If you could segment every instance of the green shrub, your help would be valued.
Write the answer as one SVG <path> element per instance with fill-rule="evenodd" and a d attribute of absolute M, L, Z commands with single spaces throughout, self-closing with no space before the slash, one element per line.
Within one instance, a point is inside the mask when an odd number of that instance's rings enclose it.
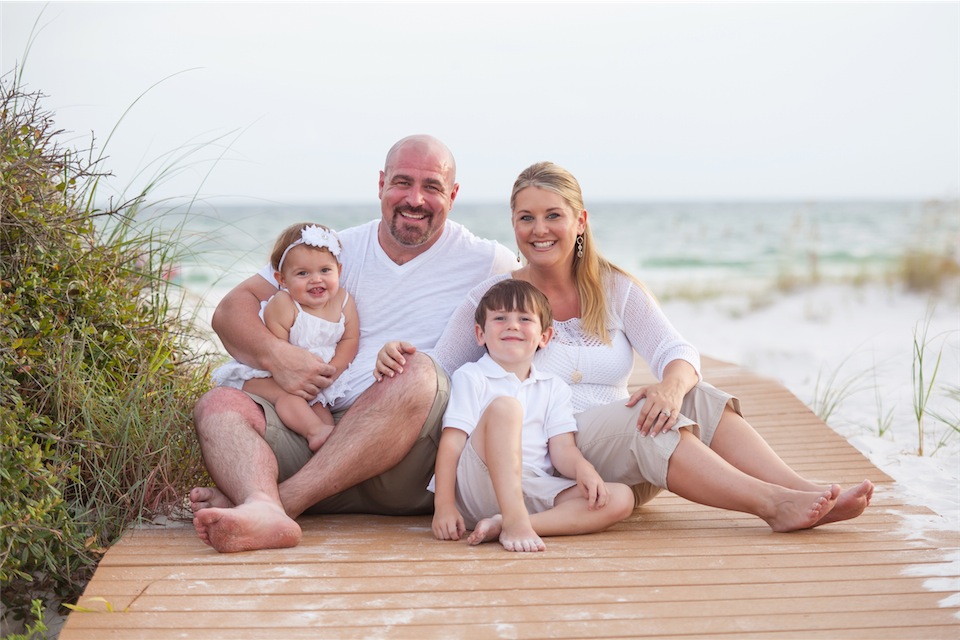
<path fill-rule="evenodd" d="M 97 183 L 104 178 L 92 153 L 60 149 L 51 117 L 40 109 L 40 94 L 27 94 L 7 75 L 0 79 L 0 412 L 0 584 L 3 606 L 18 618 L 30 617 L 32 599 L 38 596 L 56 601 L 76 601 L 101 555 L 129 523 L 180 509 L 187 489 L 204 478 L 190 411 L 207 386 L 208 369 L 190 318 L 181 313 L 177 288 L 165 278 L 175 257 L 175 237 L 154 232 L 143 221 L 144 197 L 102 211 L 93 205 Z"/>

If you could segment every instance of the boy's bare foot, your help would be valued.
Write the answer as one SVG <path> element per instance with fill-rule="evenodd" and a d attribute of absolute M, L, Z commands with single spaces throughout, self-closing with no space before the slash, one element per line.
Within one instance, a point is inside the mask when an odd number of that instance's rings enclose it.
<path fill-rule="evenodd" d="M 504 528 L 502 515 L 498 515 L 479 521 L 467 541 L 472 545 L 499 540 L 505 550 L 517 552 L 539 552 L 545 550 L 545 545 L 529 524 L 517 526 L 514 530 Z"/>
<path fill-rule="evenodd" d="M 519 523 L 513 527 L 504 525 L 500 534 L 499 540 L 506 551 L 521 552 L 540 552 L 545 551 L 546 547 L 542 540 L 536 533 L 528 521 L 525 523 Z"/>
<path fill-rule="evenodd" d="M 815 526 L 856 518 L 869 506 L 875 486 L 869 480 L 865 480 L 860 484 L 840 493 L 837 499 L 835 506 L 818 521 Z"/>
<path fill-rule="evenodd" d="M 470 545 L 478 545 L 485 542 L 490 542 L 496 540 L 499 536 L 502 529 L 502 516 L 498 514 L 490 518 L 479 521 L 467 540 Z"/>
<path fill-rule="evenodd" d="M 833 485 L 831 489 L 821 493 L 790 490 L 785 490 L 775 504 L 773 515 L 763 518 L 775 532 L 787 532 L 810 528 L 816 525 L 835 505 L 840 494 L 840 485 Z"/>
<path fill-rule="evenodd" d="M 224 494 L 215 487 L 195 487 L 189 494 L 191 510 L 195 513 L 203 509 L 212 508 L 231 508 L 235 506 L 233 502 Z"/>
<path fill-rule="evenodd" d="M 221 508 L 215 507 L 203 509 L 195 513 L 194 525 L 200 539 L 218 551 L 226 553 L 262 549 L 294 547 L 299 543 L 302 533 L 298 524 L 286 515 L 282 507 L 272 502 L 264 496 L 253 496 L 247 501 L 233 508 Z"/>

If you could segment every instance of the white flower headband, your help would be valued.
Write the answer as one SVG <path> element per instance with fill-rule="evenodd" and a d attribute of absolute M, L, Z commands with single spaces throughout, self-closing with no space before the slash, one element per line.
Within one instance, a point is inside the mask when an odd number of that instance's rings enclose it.
<path fill-rule="evenodd" d="M 281 272 L 283 263 L 289 251 L 296 246 L 304 244 L 319 248 L 326 248 L 334 257 L 338 257 L 340 252 L 340 243 L 337 235 L 333 232 L 319 227 L 315 225 L 311 225 L 301 230 L 301 238 L 290 244 L 283 252 L 276 269 Z"/>

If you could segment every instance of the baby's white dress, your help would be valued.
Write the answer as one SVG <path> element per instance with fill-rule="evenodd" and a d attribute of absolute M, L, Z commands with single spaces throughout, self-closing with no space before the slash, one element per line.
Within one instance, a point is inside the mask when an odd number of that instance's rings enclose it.
<path fill-rule="evenodd" d="M 342 307 L 339 322 L 332 322 L 304 312 L 299 303 L 295 302 L 297 313 L 294 323 L 290 328 L 289 339 L 290 343 L 308 350 L 328 362 L 333 358 L 337 344 L 344 334 L 345 320 Z M 243 383 L 249 379 L 272 377 L 269 371 L 257 369 L 233 360 L 215 369 L 212 375 L 214 383 L 220 386 L 242 389 Z M 310 406 L 318 402 L 329 407 L 337 399 L 345 396 L 349 389 L 346 382 L 346 376 L 341 374 L 330 387 L 322 390 L 318 396 L 309 402 Z M 263 321 L 263 311 L 269 301 L 261 303 L 260 317 Z M 348 292 L 344 298 L 344 307 L 349 297 Z"/>

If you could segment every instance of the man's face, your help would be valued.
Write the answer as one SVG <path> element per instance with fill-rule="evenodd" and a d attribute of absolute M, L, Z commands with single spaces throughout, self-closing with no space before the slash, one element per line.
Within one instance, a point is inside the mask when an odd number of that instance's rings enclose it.
<path fill-rule="evenodd" d="M 379 193 L 383 218 L 393 239 L 404 247 L 413 248 L 423 246 L 440 235 L 457 193 L 458 185 L 453 182 L 453 169 L 443 152 L 431 148 L 427 145 L 406 145 L 395 152 L 384 172 L 381 172 Z"/>

